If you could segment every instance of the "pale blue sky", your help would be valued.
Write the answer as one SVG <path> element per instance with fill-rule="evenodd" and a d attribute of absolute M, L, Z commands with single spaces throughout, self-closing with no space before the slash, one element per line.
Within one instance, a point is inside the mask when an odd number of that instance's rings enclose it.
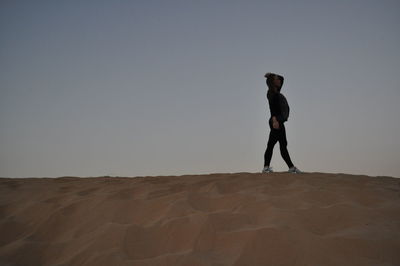
<path fill-rule="evenodd" d="M 286 77 L 281 93 L 287 97 L 291 110 L 286 126 L 289 152 L 295 165 L 304 171 L 400 176 L 400 52 L 400 5 L 398 1 L 147 1 L 0 1 L 0 177 L 36 177 L 120 175 L 126 176 L 201 174 L 220 172 L 261 172 L 269 130 L 267 121 L 270 116 L 266 98 L 265 72 L 276 72 Z M 276 144 L 271 164 L 277 172 L 288 170 Z"/>

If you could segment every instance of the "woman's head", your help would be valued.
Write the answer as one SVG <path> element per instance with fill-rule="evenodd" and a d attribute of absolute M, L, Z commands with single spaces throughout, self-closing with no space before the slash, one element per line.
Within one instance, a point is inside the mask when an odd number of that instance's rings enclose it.
<path fill-rule="evenodd" d="M 275 91 L 280 91 L 282 87 L 284 79 L 283 76 L 281 76 L 277 74 L 269 72 L 267 73 L 266 73 L 264 77 L 266 77 L 266 83 L 269 89 Z"/>

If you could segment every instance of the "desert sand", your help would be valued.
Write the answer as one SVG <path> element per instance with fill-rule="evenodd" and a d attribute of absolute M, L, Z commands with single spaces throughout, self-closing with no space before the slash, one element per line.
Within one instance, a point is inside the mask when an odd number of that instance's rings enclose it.
<path fill-rule="evenodd" d="M 293 174 L 280 172 L 266 174 L 241 172 L 199 175 L 130 177 L 106 177 L 12 178 L 0 178 L 0 265 L 171 265 L 382 265 L 400 265 L 400 179 L 386 176 L 375 177 L 362 175 L 316 173 Z"/>

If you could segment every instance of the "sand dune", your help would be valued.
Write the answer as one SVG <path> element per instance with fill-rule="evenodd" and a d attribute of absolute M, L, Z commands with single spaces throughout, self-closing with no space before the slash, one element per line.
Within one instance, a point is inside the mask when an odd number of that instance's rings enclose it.
<path fill-rule="evenodd" d="M 124 178 L 120 177 L 104 177 L 82 178 L 77 177 L 0 179 L 0 265 L 220 265 L 400 265 L 400 179 L 389 177 L 377 177 L 341 174 L 309 173 L 298 175 L 283 173 L 262 174 L 258 173 L 220 174 Z"/>

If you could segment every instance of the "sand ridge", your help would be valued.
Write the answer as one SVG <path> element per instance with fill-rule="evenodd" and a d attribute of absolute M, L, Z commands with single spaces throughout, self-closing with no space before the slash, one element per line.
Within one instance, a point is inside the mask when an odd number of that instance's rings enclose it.
<path fill-rule="evenodd" d="M 94 177 L 86 178 L 72 177 L 50 178 L 0 178 L 0 265 L 262 265 L 400 265 L 400 179 L 391 177 L 375 177 L 360 175 L 317 173 L 307 173 L 300 175 L 279 172 L 266 174 L 241 172 L 197 175 L 146 177 Z"/>

